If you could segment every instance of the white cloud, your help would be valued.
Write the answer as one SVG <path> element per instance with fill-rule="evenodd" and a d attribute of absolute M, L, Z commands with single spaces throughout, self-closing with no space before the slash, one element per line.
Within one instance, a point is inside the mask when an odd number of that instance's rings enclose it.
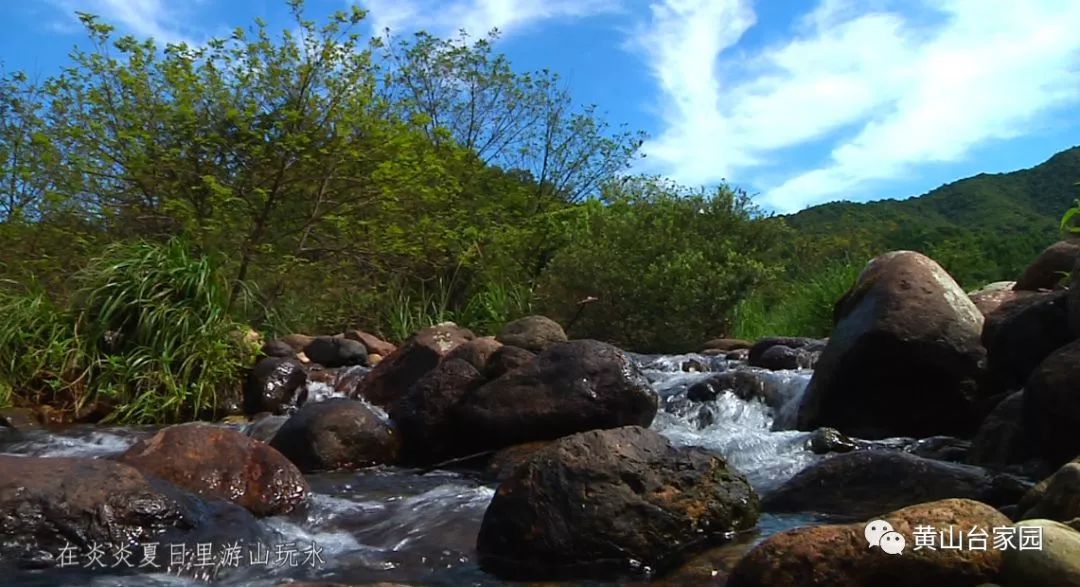
<path fill-rule="evenodd" d="M 168 0 L 48 0 L 74 19 L 76 12 L 83 12 L 100 16 L 105 23 L 116 25 L 137 35 L 153 37 L 160 42 L 193 42 L 178 26 L 179 18 L 175 9 L 176 3 Z"/>
<path fill-rule="evenodd" d="M 762 170 L 782 160 L 784 150 L 821 142 L 832 146 L 829 158 L 821 167 L 793 174 L 765 186 L 765 203 L 785 211 L 832 199 L 873 195 L 855 192 L 875 181 L 898 178 L 918 165 L 959 160 L 982 143 L 1017 136 L 1057 108 L 1080 101 L 1080 38 L 1074 27 L 1080 20 L 1080 3 L 1049 0 L 928 0 L 923 9 L 938 16 L 930 25 L 911 14 L 888 11 L 886 2 L 876 2 L 873 10 L 849 0 L 825 0 L 799 22 L 791 38 L 747 53 L 736 43 L 756 23 L 752 7 L 744 0 L 658 0 L 652 4 L 652 19 L 637 33 L 635 45 L 644 53 L 663 93 L 662 132 L 644 147 L 651 165 L 685 183 L 710 183 L 726 177 L 744 183 L 763 180 Z"/>
<path fill-rule="evenodd" d="M 619 10 L 619 2 L 615 0 L 371 0 L 360 0 L 359 4 L 369 11 L 374 30 L 380 34 L 387 27 L 395 34 L 411 30 L 424 30 L 439 35 L 452 35 L 463 29 L 472 37 L 481 37 L 495 27 L 503 33 L 510 33 L 534 23 L 557 18 L 577 18 Z"/>

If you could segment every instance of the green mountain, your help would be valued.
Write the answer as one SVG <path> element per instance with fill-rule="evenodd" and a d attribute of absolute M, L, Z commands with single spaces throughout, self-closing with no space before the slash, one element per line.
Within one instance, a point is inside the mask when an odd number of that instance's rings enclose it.
<path fill-rule="evenodd" d="M 1035 254 L 1057 239 L 1059 219 L 1080 193 L 1075 184 L 1080 180 L 1080 147 L 1073 147 L 1032 168 L 1007 173 L 982 174 L 944 185 L 921 196 L 902 200 L 889 199 L 865 203 L 835 202 L 812 207 L 784 218 L 788 224 L 807 236 L 860 235 L 872 251 L 901 248 L 919 250 L 937 259 L 962 283 L 969 286 L 1002 279 L 1015 279 Z"/>

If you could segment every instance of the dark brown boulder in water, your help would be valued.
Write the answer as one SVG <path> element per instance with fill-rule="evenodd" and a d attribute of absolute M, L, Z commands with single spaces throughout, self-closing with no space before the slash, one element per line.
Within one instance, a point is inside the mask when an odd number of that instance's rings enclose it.
<path fill-rule="evenodd" d="M 293 510 L 308 494 L 308 485 L 300 471 L 285 457 L 275 449 L 229 428 L 200 424 L 184 424 L 163 429 L 149 439 L 139 441 L 117 459 L 147 474 L 161 478 L 201 496 L 231 501 L 259 516 L 283 514 Z"/>

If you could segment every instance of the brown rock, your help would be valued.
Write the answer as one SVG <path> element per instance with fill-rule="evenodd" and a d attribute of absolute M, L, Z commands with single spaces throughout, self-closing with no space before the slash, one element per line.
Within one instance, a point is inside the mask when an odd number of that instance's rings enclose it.
<path fill-rule="evenodd" d="M 774 535 L 755 548 L 738 563 L 729 578 L 728 587 L 820 586 L 843 587 L 916 587 L 927 585 L 973 586 L 994 580 L 1002 567 L 1003 553 L 991 547 L 993 527 L 1011 526 L 1010 520 L 990 506 L 966 499 L 948 499 L 904 508 L 881 517 L 906 539 L 907 546 L 901 555 L 890 555 L 878 548 L 869 546 L 864 534 L 866 522 L 799 528 Z M 914 549 L 914 531 L 916 526 L 928 526 L 946 533 L 950 527 L 966 533 L 977 526 L 991 536 L 986 550 L 946 550 Z"/>
<path fill-rule="evenodd" d="M 399 431 L 403 442 L 402 458 L 408 462 L 418 464 L 436 463 L 470 453 L 469 436 L 455 417 L 454 411 L 464 396 L 483 381 L 481 374 L 473 365 L 461 359 L 452 358 L 448 355 L 446 359 L 418 381 L 390 406 L 389 415 Z"/>
<path fill-rule="evenodd" d="M 503 345 L 492 354 L 488 362 L 488 367 L 485 374 L 489 380 L 498 378 L 504 374 L 524 366 L 531 362 L 536 358 L 535 354 L 527 350 L 517 347 L 509 345 Z"/>
<path fill-rule="evenodd" d="M 704 346 L 705 349 L 713 349 L 719 351 L 731 351 L 741 349 L 748 349 L 753 346 L 753 342 L 741 339 L 725 338 L 719 338 L 707 341 Z"/>
<path fill-rule="evenodd" d="M 502 447 L 531 441 L 553 439 L 578 432 L 631 425 L 649 426 L 657 412 L 658 398 L 643 375 L 624 353 L 611 345 L 591 340 L 577 340 L 553 345 L 528 364 L 485 384 L 467 395 L 462 401 L 457 411 L 465 430 L 471 434 L 479 449 Z"/>
<path fill-rule="evenodd" d="M 1075 341 L 1059 349 L 1044 360 L 1032 374 L 1025 387 L 1023 406 L 1024 420 L 1023 424 L 1033 441 L 1036 453 L 1047 459 L 1054 466 L 1059 466 L 1080 454 L 1080 341 Z"/>
<path fill-rule="evenodd" d="M 313 341 L 315 337 L 302 334 L 290 334 L 277 339 L 288 345 L 297 353 L 302 352 L 305 347 Z"/>
<path fill-rule="evenodd" d="M 554 344 L 567 341 L 567 337 L 564 330 L 559 324 L 547 317 L 534 315 L 521 318 L 508 323 L 504 326 L 496 338 L 500 343 L 519 347 L 534 352 L 541 352 Z"/>
<path fill-rule="evenodd" d="M 384 357 L 389 355 L 394 352 L 398 347 L 373 335 L 360 330 L 350 330 L 343 333 L 345 338 L 361 342 L 365 346 L 370 357 L 371 354 L 377 354 Z"/>
<path fill-rule="evenodd" d="M 510 477 L 516 468 L 529 460 L 541 450 L 551 445 L 552 441 L 535 441 L 503 448 L 496 452 L 489 460 L 484 471 L 485 477 L 488 481 L 501 483 Z"/>
<path fill-rule="evenodd" d="M 465 361 L 472 365 L 479 373 L 485 373 L 491 358 L 503 345 L 493 337 L 480 337 L 462 344 L 447 354 L 443 361 L 448 361 L 454 359 L 460 359 Z"/>
<path fill-rule="evenodd" d="M 472 332 L 450 323 L 445 323 L 421 330 L 408 339 L 402 346 L 382 360 L 357 386 L 356 394 L 361 397 L 377 405 L 385 407 L 401 396 L 417 381 L 436 366 L 443 358 L 459 345 L 476 338 Z"/>
<path fill-rule="evenodd" d="M 105 459 L 43 457 L 20 457 L 0 455 L 0 556 L 5 561 L 26 560 L 41 564 L 41 556 L 55 557 L 66 545 L 74 546 L 82 552 L 81 561 L 92 544 L 107 545 L 158 542 L 162 544 L 185 542 L 193 552 L 196 542 L 224 541 L 252 541 L 259 537 L 255 520 L 245 509 L 223 501 L 204 501 L 160 479 L 146 476 L 129 465 Z M 164 570 L 170 561 L 157 559 Z M 54 560 L 43 562 L 55 567 Z"/>
<path fill-rule="evenodd" d="M 1025 270 L 1023 274 L 1017 281 L 1014 289 L 1020 291 L 1026 290 L 1031 291 L 1057 288 L 1076 263 L 1080 255 L 1080 244 L 1067 241 L 1061 241 L 1046 248 Z"/>
<path fill-rule="evenodd" d="M 307 403 L 283 424 L 269 444 L 286 456 L 303 472 L 356 468 L 396 462 L 400 446 L 399 436 L 386 416 L 363 402 L 341 398 L 335 398 L 319 402 Z"/>
<path fill-rule="evenodd" d="M 140 440 L 120 457 L 119 461 L 134 467 L 145 474 L 154 475 L 202 496 L 232 501 L 259 516 L 283 514 L 293 510 L 308 494 L 308 485 L 300 471 L 278 451 L 229 428 L 199 424 L 184 424 L 163 429 L 148 440 Z"/>
<path fill-rule="evenodd" d="M 757 520 L 757 497 L 743 476 L 727 466 L 723 459 L 700 448 L 675 448 L 659 433 L 633 426 L 571 435 L 553 442 L 520 466 L 499 487 L 484 517 L 476 545 L 482 567 L 504 577 L 550 578 L 591 576 L 600 577 L 647 574 L 650 570 L 660 572 L 676 564 L 687 551 L 699 547 L 703 540 L 723 540 L 732 532 L 752 528 Z"/>
<path fill-rule="evenodd" d="M 835 306 L 836 325 L 799 407 L 797 427 L 804 431 L 829 426 L 851 436 L 871 439 L 898 436 L 925 437 L 939 435 L 970 436 L 977 428 L 984 411 L 979 404 L 986 355 L 980 339 L 984 318 L 965 293 L 936 262 L 916 252 L 900 251 L 879 256 L 869 263 L 855 284 Z"/>
<path fill-rule="evenodd" d="M 1022 519 L 1044 518 L 1057 521 L 1066 522 L 1080 517 L 1080 463 L 1075 460 L 1064 465 L 1052 475 L 1041 482 L 1028 493 L 1021 502 Z"/>

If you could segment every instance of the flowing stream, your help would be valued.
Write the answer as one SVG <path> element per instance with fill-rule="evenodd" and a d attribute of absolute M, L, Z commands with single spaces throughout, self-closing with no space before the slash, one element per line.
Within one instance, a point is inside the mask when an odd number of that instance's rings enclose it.
<path fill-rule="evenodd" d="M 322 562 L 274 565 L 245 560 L 236 568 L 228 569 L 212 582 L 221 585 L 277 585 L 292 581 L 331 581 L 349 583 L 389 582 L 431 585 L 503 585 L 476 565 L 474 547 L 481 520 L 495 489 L 467 471 L 422 471 L 389 467 L 355 471 L 308 475 L 312 493 L 306 505 L 289 515 L 259 520 L 270 544 L 316 545 Z M 694 445 L 717 451 L 746 476 L 759 493 L 771 490 L 820 457 L 805 448 L 809 433 L 786 430 L 812 372 L 807 370 L 769 372 L 713 357 L 690 355 L 656 357 L 633 355 L 661 398 L 661 408 L 652 427 L 679 445 Z M 122 452 L 139 438 L 153 434 L 153 429 L 86 427 L 56 431 L 30 430 L 16 442 L 0 445 L 0 453 L 30 456 L 104 457 Z M 3 584 L 32 585 L 198 585 L 206 582 L 162 574 L 89 574 L 76 568 L 9 571 Z M 689 387 L 729 369 L 742 370 L 755 393 L 745 400 L 728 391 L 708 402 L 691 402 L 685 397 Z M 819 521 L 812 515 L 764 515 L 750 540 L 756 542 L 776 532 Z M 316 382 L 309 391 L 312 402 L 329 396 L 332 388 Z"/>

